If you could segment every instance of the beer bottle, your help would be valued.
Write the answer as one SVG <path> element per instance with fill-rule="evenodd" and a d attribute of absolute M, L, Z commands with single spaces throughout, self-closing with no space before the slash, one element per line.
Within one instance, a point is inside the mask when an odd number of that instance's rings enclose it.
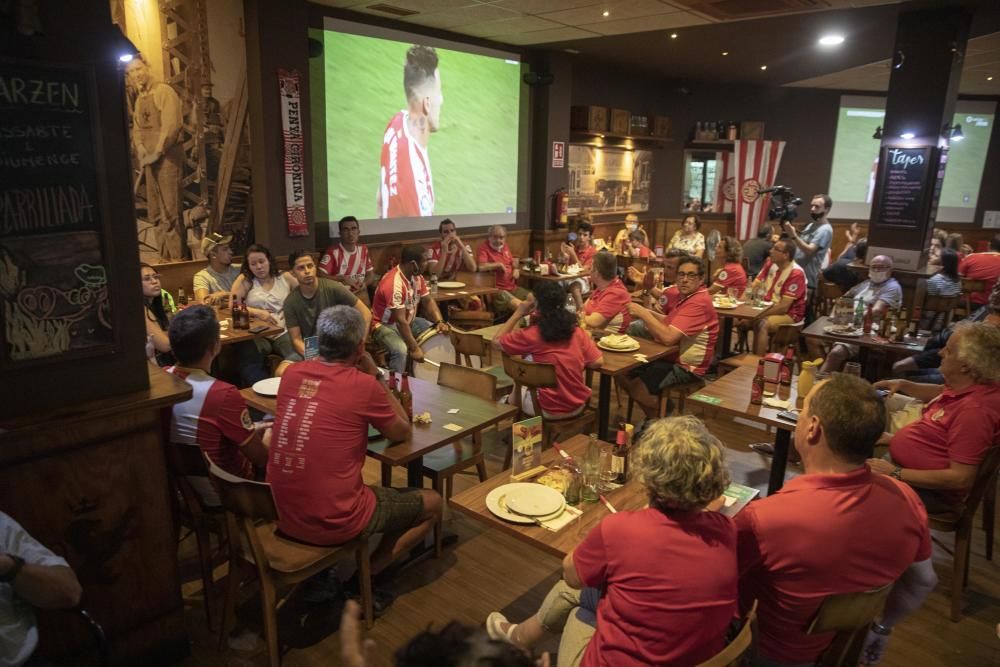
<path fill-rule="evenodd" d="M 402 381 L 399 393 L 399 399 L 409 419 L 412 421 L 413 415 L 413 397 L 409 387 L 408 376 L 405 372 L 402 376 Z"/>
<path fill-rule="evenodd" d="M 763 400 L 764 387 L 765 387 L 764 373 L 765 363 L 763 359 L 759 359 L 756 374 L 754 378 L 751 393 L 751 405 L 761 405 Z"/>
<path fill-rule="evenodd" d="M 794 345 L 788 345 L 784 357 L 780 371 L 779 379 L 781 385 L 790 386 L 794 368 Z"/>
<path fill-rule="evenodd" d="M 177 295 L 177 303 L 178 307 L 183 307 L 187 305 L 188 299 L 183 288 L 179 288 Z"/>
<path fill-rule="evenodd" d="M 397 390 L 397 382 L 396 377 L 394 372 L 390 371 L 389 374 L 387 386 L 392 396 L 399 400 L 399 394 Z"/>
<path fill-rule="evenodd" d="M 612 453 L 612 481 L 617 484 L 625 484 L 627 480 L 628 468 L 628 456 L 629 452 L 627 440 L 627 435 L 623 424 L 621 424 L 616 437 L 616 445 Z"/>
<path fill-rule="evenodd" d="M 872 306 L 873 305 L 869 304 L 866 309 L 863 321 L 862 329 L 863 335 L 868 335 L 871 333 L 873 324 L 873 315 Z"/>
<path fill-rule="evenodd" d="M 244 299 L 240 304 L 241 321 L 242 325 L 241 329 L 248 330 L 250 327 L 250 316 L 248 308 Z"/>

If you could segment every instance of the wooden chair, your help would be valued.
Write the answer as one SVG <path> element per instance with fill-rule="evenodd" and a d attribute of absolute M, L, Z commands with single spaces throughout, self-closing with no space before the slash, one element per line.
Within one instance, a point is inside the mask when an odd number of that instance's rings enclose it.
<path fill-rule="evenodd" d="M 452 496 L 454 475 L 465 471 L 474 466 L 480 482 L 486 481 L 487 477 L 482 441 L 482 430 L 473 433 L 471 443 L 456 442 L 450 447 L 444 447 L 424 456 L 422 471 L 423 475 L 431 480 L 432 488 L 447 501 Z M 438 384 L 474 395 L 489 401 L 495 401 L 496 385 L 496 377 L 481 370 L 448 363 L 442 363 L 438 375 Z M 434 529 L 436 555 L 440 555 L 442 548 L 442 526 L 440 520 Z"/>
<path fill-rule="evenodd" d="M 506 372 L 513 380 L 512 403 L 523 413 L 521 387 L 527 387 L 536 414 L 542 414 L 541 405 L 538 398 L 538 388 L 557 388 L 557 380 L 554 366 L 550 364 L 533 362 L 503 353 L 503 365 Z M 543 448 L 548 447 L 555 439 L 564 439 L 572 435 L 596 430 L 597 412 L 587 403 L 579 415 L 556 419 L 548 418 L 542 415 L 543 430 Z M 512 452 L 509 447 L 505 457 L 504 469 L 510 468 Z"/>
<path fill-rule="evenodd" d="M 989 449 L 978 469 L 971 491 L 963 504 L 948 512 L 928 514 L 930 529 L 955 533 L 955 540 L 953 550 L 953 567 L 951 601 L 951 620 L 956 623 L 961 617 L 961 599 L 962 593 L 968 582 L 970 547 L 975 514 L 979 504 L 987 493 L 988 488 L 992 485 L 995 499 L 995 488 L 1000 460 L 1000 447 L 994 446 Z M 992 544 L 992 516 L 987 529 L 988 544 Z M 992 549 L 988 547 L 988 556 L 992 557 Z M 992 515 L 993 510 L 991 506 L 989 510 Z M 986 518 L 984 508 L 984 523 Z"/>
<path fill-rule="evenodd" d="M 798 350 L 798 342 L 805 323 L 803 321 L 798 323 L 781 325 L 778 330 L 770 339 L 768 347 L 770 352 L 784 352 L 789 345 L 794 345 Z M 739 367 L 746 366 L 756 367 L 761 356 L 747 352 L 720 360 L 718 364 L 719 373 L 724 374 Z"/>
<path fill-rule="evenodd" d="M 662 388 L 658 394 L 657 411 L 657 418 L 667 417 L 667 406 L 669 402 L 676 398 L 676 407 L 678 415 L 683 414 L 686 398 L 692 394 L 704 388 L 705 382 L 702 378 L 686 383 L 670 385 Z M 634 405 L 634 399 L 630 397 L 627 406 L 627 420 L 631 424 Z"/>
<path fill-rule="evenodd" d="M 216 606 L 213 570 L 213 555 L 211 545 L 211 534 L 217 534 L 220 551 L 228 540 L 223 507 L 206 505 L 202 498 L 190 481 L 191 477 L 202 478 L 208 484 L 209 472 L 201 446 L 168 443 L 166 448 L 168 469 L 172 480 L 179 493 L 181 501 L 178 531 L 185 524 L 196 536 L 199 564 L 203 587 L 203 598 L 207 626 L 211 630 Z"/>
<path fill-rule="evenodd" d="M 931 329 L 938 331 L 946 327 L 951 323 L 955 310 L 959 307 L 963 300 L 962 296 L 948 297 L 933 295 L 926 295 L 921 306 L 921 315 L 918 326 L 922 329 Z"/>
<path fill-rule="evenodd" d="M 892 586 L 892 582 L 879 588 L 867 591 L 826 596 L 824 600 L 806 632 L 812 634 L 836 633 L 835 637 L 818 662 L 818 667 L 836 667 L 857 665 L 867 632 L 871 624 L 882 611 Z"/>
<path fill-rule="evenodd" d="M 814 318 L 831 314 L 837 299 L 843 297 L 844 291 L 837 284 L 823 280 L 820 280 L 817 288 L 813 297 L 813 310 Z"/>
<path fill-rule="evenodd" d="M 962 319 L 971 315 L 976 308 L 971 301 L 971 295 L 975 293 L 981 292 L 986 289 L 986 283 L 981 280 L 975 280 L 962 277 L 961 280 L 962 289 L 961 294 L 961 299 L 955 313 L 956 319 Z"/>
<path fill-rule="evenodd" d="M 756 623 L 756 613 L 758 604 L 756 599 L 745 618 L 743 625 L 738 634 L 721 651 L 711 658 L 697 665 L 697 667 L 737 667 L 742 664 L 744 655 L 748 654 L 752 646 L 754 635 L 753 629 Z"/>
<path fill-rule="evenodd" d="M 499 400 L 510 393 L 513 387 L 513 382 L 501 366 L 493 366 L 493 351 L 491 345 L 479 334 L 457 330 L 452 328 L 449 333 L 451 341 L 455 350 L 455 364 L 469 367 L 474 368 L 472 361 L 474 357 L 479 360 L 480 370 L 488 373 L 496 378 L 495 394 L 493 400 Z"/>
<path fill-rule="evenodd" d="M 484 305 L 485 310 L 451 310 L 448 315 L 449 321 L 468 329 L 480 328 L 492 325 L 497 318 L 493 310 L 492 295 L 486 294 L 478 296 Z M 493 271 L 483 272 L 457 271 L 453 280 L 465 283 L 468 287 L 496 287 L 496 276 Z"/>
<path fill-rule="evenodd" d="M 303 581 L 335 565 L 345 552 L 353 552 L 357 559 L 363 609 L 368 629 L 373 625 L 373 605 L 370 564 L 367 539 L 357 539 L 339 546 L 325 547 L 306 544 L 283 537 L 276 530 L 278 514 L 269 484 L 236 477 L 209 462 L 210 475 L 219 492 L 233 538 L 229 540 L 231 566 L 220 634 L 220 646 L 225 640 L 228 619 L 234 615 L 235 602 L 241 577 L 238 572 L 245 564 L 255 567 L 261 583 L 261 601 L 270 667 L 277 667 L 281 661 L 277 632 L 277 611 Z M 277 594 L 277 586 L 292 586 L 287 595 L 279 601 Z M 244 539 L 235 539 L 240 533 Z"/>

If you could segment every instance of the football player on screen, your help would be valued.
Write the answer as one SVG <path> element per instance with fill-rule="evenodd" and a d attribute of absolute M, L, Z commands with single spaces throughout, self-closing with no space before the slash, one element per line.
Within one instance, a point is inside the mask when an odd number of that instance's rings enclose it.
<path fill-rule="evenodd" d="M 377 198 L 377 214 L 379 218 L 430 216 L 434 213 L 434 194 L 427 146 L 430 134 L 439 130 L 440 111 L 443 101 L 437 51 L 433 47 L 414 45 L 407 50 L 403 81 L 407 100 L 407 108 L 397 113 L 388 124 L 383 137 L 380 165 L 380 183 Z"/>

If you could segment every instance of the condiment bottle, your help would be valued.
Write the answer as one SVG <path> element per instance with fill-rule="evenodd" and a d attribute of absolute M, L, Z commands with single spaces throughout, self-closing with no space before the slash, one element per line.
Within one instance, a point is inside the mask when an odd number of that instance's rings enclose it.
<path fill-rule="evenodd" d="M 862 331 L 864 335 L 868 335 L 871 333 L 873 324 L 873 313 L 872 306 L 873 305 L 869 304 L 866 309 L 863 320 Z"/>
<path fill-rule="evenodd" d="M 789 345 L 786 350 L 779 374 L 779 379 L 781 385 L 790 386 L 794 367 L 794 345 Z"/>
<path fill-rule="evenodd" d="M 765 363 L 763 359 L 760 359 L 754 379 L 751 391 L 751 405 L 761 405 L 763 400 L 764 387 L 765 387 L 764 373 Z"/>
<path fill-rule="evenodd" d="M 619 484 L 625 484 L 627 480 L 628 468 L 628 457 L 629 451 L 627 439 L 627 434 L 623 423 L 617 432 L 616 441 L 616 445 L 612 453 L 612 461 L 611 459 L 613 477 L 612 482 Z"/>

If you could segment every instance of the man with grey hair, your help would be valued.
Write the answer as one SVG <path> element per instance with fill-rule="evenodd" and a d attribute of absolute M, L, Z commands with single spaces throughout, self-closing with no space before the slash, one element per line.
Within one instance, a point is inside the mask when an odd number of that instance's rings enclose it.
<path fill-rule="evenodd" d="M 807 634 L 806 629 L 822 603 L 830 595 L 870 590 L 887 585 L 893 585 L 880 622 L 874 624 L 866 642 L 865 664 L 878 662 L 892 627 L 920 606 L 937 582 L 931 560 L 931 544 L 926 512 L 913 490 L 896 480 L 876 474 L 865 463 L 884 427 L 886 415 L 883 401 L 868 382 L 844 373 L 816 385 L 807 396 L 794 433 L 794 444 L 806 472 L 786 483 L 781 490 L 747 506 L 735 518 L 739 535 L 740 604 L 744 611 L 758 600 L 757 667 L 814 665 L 831 643 L 834 633 Z"/>
<path fill-rule="evenodd" d="M 600 251 L 594 257 L 590 273 L 590 279 L 593 286 L 593 291 L 590 298 L 584 305 L 583 312 L 584 316 L 583 323 L 590 329 L 604 329 L 611 333 L 620 333 L 626 331 L 632 319 L 628 307 L 631 300 L 631 295 L 617 275 L 617 257 L 610 252 Z"/>
<path fill-rule="evenodd" d="M 412 429 L 406 412 L 388 388 L 370 355 L 364 350 L 365 320 L 354 307 L 339 305 L 323 310 L 317 321 L 320 357 L 291 365 L 283 375 L 277 399 L 277 411 L 267 473 L 279 514 L 278 527 L 285 535 L 307 543 L 329 546 L 382 533 L 384 537 L 371 556 L 373 575 L 381 572 L 393 561 L 420 543 L 441 516 L 442 500 L 436 492 L 422 489 L 397 489 L 365 485 L 362 476 L 371 424 L 389 441 L 407 440 Z M 383 610 L 392 600 L 383 594 L 376 596 L 376 605 Z"/>
<path fill-rule="evenodd" d="M 506 228 L 502 225 L 495 225 L 489 229 L 488 237 L 478 248 L 476 261 L 478 271 L 483 272 L 493 271 L 496 276 L 496 286 L 500 291 L 494 298 L 494 309 L 497 315 L 502 315 L 512 312 L 523 300 L 528 298 L 529 292 L 525 288 L 518 286 L 519 270 L 509 247 L 506 243 Z"/>
<path fill-rule="evenodd" d="M 926 403 L 920 419 L 904 427 L 888 438 L 891 460 L 872 459 L 868 462 L 874 471 L 906 482 L 914 487 L 930 512 L 949 511 L 964 500 L 974 481 L 980 465 L 990 448 L 1000 441 L 1000 328 L 984 322 L 958 324 L 940 354 L 943 385 L 918 383 L 907 380 L 884 380 L 875 386 L 912 396 Z"/>

